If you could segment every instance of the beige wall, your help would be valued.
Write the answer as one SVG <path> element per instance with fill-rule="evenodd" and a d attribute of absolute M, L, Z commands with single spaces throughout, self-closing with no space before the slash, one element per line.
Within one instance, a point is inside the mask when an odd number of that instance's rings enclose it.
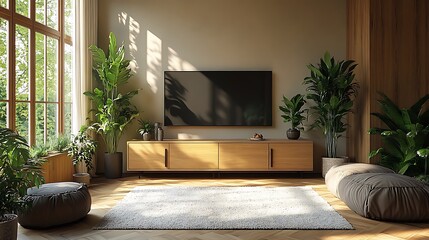
<path fill-rule="evenodd" d="M 298 93 L 304 93 L 303 78 L 310 74 L 305 65 L 317 62 L 320 56 L 327 50 L 338 58 L 345 58 L 346 50 L 346 8 L 344 0 L 176 0 L 101 0 L 99 4 L 99 45 L 106 49 L 108 42 L 108 34 L 112 31 L 117 35 L 118 41 L 124 41 L 129 53 L 128 58 L 133 59 L 134 76 L 127 85 L 127 89 L 143 88 L 133 101 L 142 112 L 141 117 L 154 121 L 163 122 L 163 70 L 273 70 L 273 127 L 164 127 L 166 138 L 190 137 L 195 138 L 249 138 L 256 132 L 262 133 L 267 138 L 285 138 L 285 130 L 291 126 L 282 122 L 278 108 L 283 94 L 290 97 Z M 303 138 L 309 138 L 315 141 L 315 166 L 320 172 L 320 156 L 324 155 L 323 136 L 318 132 L 303 133 Z M 138 126 L 135 121 L 127 130 L 120 144 L 119 150 L 125 152 L 126 140 L 139 137 L 136 132 Z M 345 139 L 341 139 L 339 154 L 345 154 Z"/>

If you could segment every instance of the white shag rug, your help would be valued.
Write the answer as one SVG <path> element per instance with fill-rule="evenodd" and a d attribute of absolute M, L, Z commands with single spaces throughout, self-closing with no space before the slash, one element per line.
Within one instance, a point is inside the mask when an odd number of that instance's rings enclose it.
<path fill-rule="evenodd" d="M 320 196 L 310 187 L 203 187 L 181 186 L 144 186 L 134 188 L 130 193 L 103 217 L 102 221 L 93 229 L 213 229 L 332 229 L 353 229 L 350 223 L 341 216 Z"/>

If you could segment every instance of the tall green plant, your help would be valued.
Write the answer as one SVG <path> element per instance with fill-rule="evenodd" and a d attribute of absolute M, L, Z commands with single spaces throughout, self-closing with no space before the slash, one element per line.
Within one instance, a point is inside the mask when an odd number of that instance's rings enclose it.
<path fill-rule="evenodd" d="M 302 125 L 302 121 L 306 119 L 307 118 L 302 115 L 308 110 L 306 109 L 302 109 L 302 108 L 306 102 L 303 95 L 299 94 L 298 94 L 293 97 L 290 99 L 286 98 L 288 97 L 283 96 L 283 105 L 279 106 L 279 108 L 283 113 L 281 116 L 283 119 L 285 123 L 290 122 L 291 122 L 291 128 L 294 129 L 303 129 Z"/>
<path fill-rule="evenodd" d="M 385 95 L 380 93 L 381 98 L 378 102 L 381 108 L 381 113 L 370 113 L 379 119 L 384 123 L 385 127 L 375 127 L 370 129 L 368 133 L 372 134 L 381 135 L 382 147 L 371 152 L 369 156 L 371 158 L 380 155 L 380 164 L 390 168 L 399 173 L 411 176 L 417 176 L 427 174 L 427 157 L 424 149 L 429 148 L 429 110 L 423 111 L 423 106 L 429 99 L 429 94 L 421 98 L 413 105 L 409 108 L 400 109 L 394 102 Z"/>
<path fill-rule="evenodd" d="M 139 115 L 139 111 L 130 101 L 138 92 L 138 90 L 131 91 L 123 94 L 119 92 L 119 87 L 127 83 L 132 74 L 129 65 L 130 61 L 124 59 L 125 52 L 123 43 L 118 49 L 115 35 L 110 32 L 108 54 L 107 57 L 103 50 L 93 45 L 89 48 L 93 57 L 93 68 L 97 74 L 98 78 L 101 81 L 102 89 L 96 88 L 92 91 L 83 93 L 93 101 L 95 108 L 90 111 L 95 112 L 95 121 L 91 126 L 97 133 L 101 135 L 106 145 L 107 153 L 113 153 L 117 152 L 118 142 L 122 135 L 124 129 L 131 121 Z"/>
<path fill-rule="evenodd" d="M 338 139 L 346 129 L 346 115 L 351 111 L 353 104 L 353 99 L 357 93 L 358 85 L 354 80 L 355 76 L 353 72 L 356 65 L 353 60 L 341 61 L 336 61 L 327 51 L 316 68 L 313 64 L 307 66 L 311 72 L 309 76 L 304 79 L 304 84 L 307 85 L 307 99 L 312 101 L 316 104 L 310 108 L 312 113 L 315 117 L 315 121 L 310 128 L 320 128 L 325 136 L 326 153 L 327 157 L 336 157 L 336 152 Z"/>
<path fill-rule="evenodd" d="M 25 139 L 21 136 L 9 129 L 5 128 L 0 128 L 0 222 L 5 219 L 5 214 L 16 213 L 24 208 L 28 203 L 22 198 L 26 195 L 28 187 L 38 186 L 44 182 L 44 181 L 40 168 L 40 161 L 37 159 L 30 159 L 29 148 Z"/>

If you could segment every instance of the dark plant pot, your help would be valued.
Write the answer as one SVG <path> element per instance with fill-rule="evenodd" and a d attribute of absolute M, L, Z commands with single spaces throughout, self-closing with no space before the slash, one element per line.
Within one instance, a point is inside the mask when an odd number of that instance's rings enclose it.
<path fill-rule="evenodd" d="M 115 153 L 105 153 L 105 166 L 104 173 L 105 177 L 110 179 L 119 178 L 122 176 L 122 152 L 117 152 Z"/>
<path fill-rule="evenodd" d="M 295 140 L 299 139 L 300 135 L 300 131 L 298 129 L 294 129 L 290 128 L 291 129 L 288 129 L 286 134 L 288 139 L 293 140 Z"/>
<path fill-rule="evenodd" d="M 0 239 L 5 240 L 16 240 L 17 238 L 18 217 L 18 216 L 14 214 L 6 214 L 6 216 L 8 219 L 7 221 L 1 222 L 0 223 Z"/>
<path fill-rule="evenodd" d="M 143 133 L 142 137 L 143 135 L 143 140 L 146 141 L 150 141 L 151 139 L 151 134 L 147 132 Z"/>

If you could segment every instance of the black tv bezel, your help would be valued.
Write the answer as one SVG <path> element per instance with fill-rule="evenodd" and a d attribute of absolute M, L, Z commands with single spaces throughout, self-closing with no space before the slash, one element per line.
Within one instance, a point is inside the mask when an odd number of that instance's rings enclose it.
<path fill-rule="evenodd" d="M 193 70 L 189 71 L 171 70 L 164 71 L 163 80 L 164 87 L 163 88 L 163 121 L 164 126 L 173 127 L 272 127 L 273 121 L 273 75 L 271 70 Z M 166 92 L 166 83 L 165 85 L 166 77 L 167 72 L 202 72 L 200 73 L 209 72 L 260 72 L 269 73 L 270 77 L 269 81 L 270 89 L 270 106 L 271 104 L 270 113 L 270 118 L 268 123 L 264 125 L 232 125 L 226 124 L 206 125 L 199 125 L 183 124 L 177 125 L 179 124 L 166 124 L 165 118 L 166 116 L 166 108 L 165 104 Z"/>

